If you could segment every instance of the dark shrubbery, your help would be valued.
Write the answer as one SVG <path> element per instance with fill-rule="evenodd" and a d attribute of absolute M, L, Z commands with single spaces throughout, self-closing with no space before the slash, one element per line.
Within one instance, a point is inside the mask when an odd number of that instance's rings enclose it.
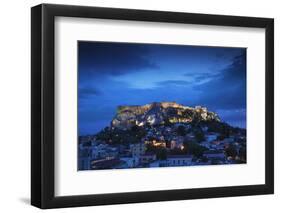
<path fill-rule="evenodd" d="M 105 141 L 106 142 L 110 144 L 127 144 L 136 143 L 140 142 L 141 138 L 143 138 L 146 134 L 145 128 L 137 126 L 133 126 L 130 130 L 112 129 L 105 129 L 97 134 L 96 135 L 97 140 Z"/>

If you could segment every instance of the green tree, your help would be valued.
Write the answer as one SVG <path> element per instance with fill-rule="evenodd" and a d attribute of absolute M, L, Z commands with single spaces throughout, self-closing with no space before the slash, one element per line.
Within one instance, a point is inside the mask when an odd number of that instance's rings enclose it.
<path fill-rule="evenodd" d="M 177 130 L 177 134 L 181 136 L 185 136 L 186 134 L 186 130 L 184 126 L 183 125 L 179 125 L 181 126 L 178 126 L 176 132 Z"/>
<path fill-rule="evenodd" d="M 229 147 L 225 149 L 226 155 L 231 157 L 234 158 L 236 157 L 237 153 L 236 147 L 234 145 L 230 145 Z"/>
<path fill-rule="evenodd" d="M 186 143 L 184 144 L 185 148 L 189 154 L 191 154 L 198 158 L 202 157 L 204 152 L 207 150 L 208 150 L 208 149 L 202 146 L 195 142 L 188 142 L 190 143 Z"/>
<path fill-rule="evenodd" d="M 203 131 L 202 130 L 198 130 L 196 131 L 195 131 L 194 135 L 197 142 L 201 142 L 205 140 L 205 135 Z"/>
<path fill-rule="evenodd" d="M 166 126 L 170 126 L 168 127 L 172 126 L 172 124 L 168 118 L 165 118 L 164 121 L 164 125 Z"/>
<path fill-rule="evenodd" d="M 246 147 L 241 147 L 239 151 L 239 155 L 240 159 L 242 162 L 246 162 L 247 158 L 246 160 Z"/>
<path fill-rule="evenodd" d="M 146 132 L 144 128 L 136 125 L 132 127 L 130 132 L 130 134 L 134 136 L 140 140 L 142 138 L 146 135 Z"/>
<path fill-rule="evenodd" d="M 167 158 L 167 152 L 166 148 L 158 148 L 156 151 L 156 155 L 157 159 L 162 160 L 168 159 Z"/>

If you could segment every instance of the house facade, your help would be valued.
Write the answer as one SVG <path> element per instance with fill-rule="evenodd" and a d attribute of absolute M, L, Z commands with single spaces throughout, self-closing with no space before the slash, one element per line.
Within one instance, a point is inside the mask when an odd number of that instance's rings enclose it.
<path fill-rule="evenodd" d="M 187 166 L 192 164 L 192 160 L 193 156 L 191 155 L 169 155 L 171 156 L 167 156 L 167 165 L 170 166 Z"/>

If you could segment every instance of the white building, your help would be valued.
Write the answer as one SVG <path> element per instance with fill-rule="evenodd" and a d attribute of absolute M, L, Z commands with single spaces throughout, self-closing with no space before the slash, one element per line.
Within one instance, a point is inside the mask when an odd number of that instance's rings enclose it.
<path fill-rule="evenodd" d="M 151 162 L 156 160 L 156 155 L 154 154 L 147 153 L 140 156 L 140 162 L 143 163 L 151 163 Z"/>
<path fill-rule="evenodd" d="M 138 143 L 136 144 L 131 144 L 130 147 L 130 152 L 131 152 L 133 157 L 139 156 L 144 154 L 145 152 L 146 147 L 144 143 Z"/>
<path fill-rule="evenodd" d="M 213 133 L 211 134 L 207 134 L 205 135 L 205 139 L 208 143 L 209 142 L 216 140 L 218 135 Z"/>
<path fill-rule="evenodd" d="M 129 168 L 133 168 L 138 166 L 139 164 L 139 157 L 123 157 L 119 159 L 123 161 L 125 162 L 126 162 L 126 163 Z"/>
<path fill-rule="evenodd" d="M 160 161 L 153 161 L 155 162 L 151 162 L 149 165 L 150 168 L 156 167 L 160 167 Z"/>
<path fill-rule="evenodd" d="M 220 159 L 224 160 L 225 159 L 225 155 L 223 151 L 215 150 L 213 151 L 212 150 L 204 152 L 203 156 L 209 159 Z"/>
<path fill-rule="evenodd" d="M 183 149 L 184 137 L 180 136 L 178 137 L 172 139 L 174 140 L 171 140 L 171 143 L 170 148 L 173 149 L 177 148 L 182 149 Z"/>
<path fill-rule="evenodd" d="M 186 166 L 191 165 L 193 156 L 191 155 L 169 155 L 167 158 L 167 165 L 170 166 Z"/>
<path fill-rule="evenodd" d="M 91 159 L 90 154 L 88 149 L 82 149 L 84 150 L 79 150 L 78 166 L 78 169 L 81 170 L 87 170 L 91 169 Z"/>

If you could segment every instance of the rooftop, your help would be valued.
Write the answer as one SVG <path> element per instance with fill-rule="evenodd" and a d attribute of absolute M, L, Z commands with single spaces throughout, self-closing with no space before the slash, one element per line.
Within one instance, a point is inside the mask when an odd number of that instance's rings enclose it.
<path fill-rule="evenodd" d="M 109 160 L 104 160 L 92 163 L 92 167 L 96 169 L 100 169 L 111 168 L 115 166 L 117 166 L 123 162 L 124 161 L 122 161 L 118 159 L 111 159 Z"/>
<path fill-rule="evenodd" d="M 191 158 L 194 156 L 190 155 L 168 155 L 167 158 Z"/>

